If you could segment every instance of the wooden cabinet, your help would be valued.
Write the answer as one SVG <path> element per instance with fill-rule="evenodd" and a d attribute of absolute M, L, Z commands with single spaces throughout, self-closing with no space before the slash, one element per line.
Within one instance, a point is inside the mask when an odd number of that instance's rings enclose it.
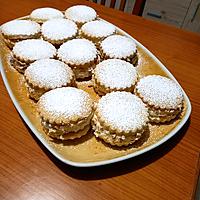
<path fill-rule="evenodd" d="M 191 4 L 188 10 L 188 12 L 186 16 L 182 27 L 185 29 L 200 33 L 200 0 L 192 0 Z"/>
<path fill-rule="evenodd" d="M 143 17 L 151 19 L 165 23 L 174 25 L 178 27 L 186 29 L 197 32 L 200 32 L 200 0 L 180 0 L 182 1 L 176 0 L 147 0 L 144 9 L 143 13 Z"/>
<path fill-rule="evenodd" d="M 177 27 L 200 33 L 200 0 L 146 0 L 146 1 L 142 16 L 146 18 L 173 25 Z M 126 2 L 124 12 L 130 13 L 131 15 L 135 2 L 135 0 L 126 0 Z M 119 9 L 120 4 L 121 0 L 117 0 L 115 4 L 115 9 Z M 105 4 L 108 8 L 109 7 L 111 0 L 105 0 Z M 100 4 L 100 0 L 95 1 Z"/>

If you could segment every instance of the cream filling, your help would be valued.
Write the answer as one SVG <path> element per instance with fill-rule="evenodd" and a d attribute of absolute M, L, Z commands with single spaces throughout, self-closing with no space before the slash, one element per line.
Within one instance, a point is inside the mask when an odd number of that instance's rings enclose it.
<path fill-rule="evenodd" d="M 4 38 L 4 40 L 7 46 L 11 49 L 12 49 L 16 42 L 14 41 L 12 41 L 9 39 Z"/>
<path fill-rule="evenodd" d="M 13 64 L 14 68 L 18 70 L 20 73 L 24 73 L 24 72 L 28 65 L 28 63 L 22 62 L 18 60 L 16 60 L 18 59 L 14 57 L 13 60 Z"/>
<path fill-rule="evenodd" d="M 102 96 L 113 91 L 121 91 L 132 92 L 134 89 L 134 85 L 129 86 L 131 87 L 117 88 L 107 88 L 104 86 L 98 83 L 98 82 L 95 77 L 94 75 L 93 78 L 92 77 L 95 92 L 99 94 L 101 96 Z"/>
<path fill-rule="evenodd" d="M 45 128 L 46 132 L 52 135 L 53 138 L 53 135 L 61 135 L 69 133 L 75 133 L 82 130 L 86 128 L 86 126 L 90 126 L 90 122 L 92 117 L 93 117 L 93 113 L 91 113 L 87 118 L 80 120 L 76 123 L 59 124 L 57 124 L 49 123 L 49 122 L 45 120 L 41 117 L 41 123 L 44 128 Z"/>
<path fill-rule="evenodd" d="M 167 110 L 156 109 L 152 107 L 150 108 L 149 109 L 149 117 L 152 122 L 156 122 L 156 123 L 169 121 L 175 118 L 181 111 L 181 107 L 179 107 L 176 109 L 169 110 L 165 109 Z"/>
<path fill-rule="evenodd" d="M 81 79 L 89 77 L 92 75 L 92 71 L 94 67 L 95 69 L 95 65 L 93 65 L 88 68 L 84 68 L 74 67 L 73 70 L 75 74 L 76 78 L 77 79 Z"/>
<path fill-rule="evenodd" d="M 28 39 L 35 39 L 40 37 L 40 32 L 30 35 L 24 35 L 10 36 L 2 35 L 4 36 L 4 40 L 5 42 L 8 46 L 8 47 L 12 49 L 15 44 L 16 43 L 23 40 Z"/>
<path fill-rule="evenodd" d="M 88 119 L 80 121 L 75 124 L 68 124 L 64 125 L 52 124 L 42 119 L 41 123 L 42 123 L 43 126 L 47 129 L 51 130 L 52 132 L 59 131 L 67 133 L 74 132 L 76 132 L 80 130 L 84 129 L 84 127 L 90 124 L 91 117 L 88 117 Z"/>
<path fill-rule="evenodd" d="M 126 61 L 134 65 L 135 66 L 137 66 L 138 62 L 138 58 L 137 51 L 132 55 L 129 56 L 125 58 L 111 57 L 105 53 L 103 51 L 100 45 L 99 49 L 100 47 L 100 53 L 99 51 L 100 55 L 102 61 L 103 60 L 115 58 L 121 59 Z"/>
<path fill-rule="evenodd" d="M 54 125 L 47 122 L 43 120 L 41 120 L 41 123 L 48 135 L 55 138 L 59 138 L 63 135 L 68 134 L 74 134 L 79 132 L 80 131 L 84 131 L 84 129 L 86 129 L 89 125 L 90 127 L 90 118 L 88 118 L 84 123 L 83 121 L 81 125 L 80 123 L 75 124 L 71 124 L 71 126 L 70 127 L 67 123 L 67 125 Z"/>
<path fill-rule="evenodd" d="M 119 135 L 115 133 L 111 133 L 110 131 L 105 129 L 105 128 L 101 126 L 96 115 L 94 115 L 92 122 L 92 128 L 94 129 L 94 133 L 96 137 L 98 137 L 102 139 L 106 142 L 111 144 L 112 145 L 123 146 L 123 145 L 127 146 L 127 145 L 131 144 L 140 139 L 145 130 L 146 129 L 143 129 L 137 132 L 127 134 L 123 134 Z"/>
<path fill-rule="evenodd" d="M 35 88 L 30 85 L 26 82 L 25 84 L 28 90 L 29 96 L 37 101 L 38 101 L 41 96 L 46 92 L 46 90 L 39 88 Z"/>

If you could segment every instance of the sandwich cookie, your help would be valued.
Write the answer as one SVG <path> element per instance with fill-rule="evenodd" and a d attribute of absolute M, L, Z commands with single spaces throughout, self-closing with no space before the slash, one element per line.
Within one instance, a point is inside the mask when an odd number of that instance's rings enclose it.
<path fill-rule="evenodd" d="M 39 114 L 41 119 L 41 123 L 44 128 L 45 132 L 51 137 L 55 139 L 65 140 L 79 138 L 84 135 L 89 131 L 90 127 L 90 122 L 93 115 L 93 102 L 88 93 L 82 90 L 76 88 L 70 87 L 65 87 L 61 88 L 58 88 L 50 91 L 41 96 L 37 104 Z"/>
<path fill-rule="evenodd" d="M 95 20 L 97 17 L 96 11 L 92 8 L 88 6 L 82 5 L 75 5 L 77 6 L 73 6 L 69 8 L 65 11 L 65 16 L 66 18 L 71 20 L 75 22 L 78 26 L 79 27 L 81 27 L 84 23 Z"/>
<path fill-rule="evenodd" d="M 80 35 L 83 37 L 88 39 L 92 41 L 93 41 L 97 46 L 100 41 L 113 34 L 117 31 L 116 30 L 115 26 L 107 22 L 100 20 L 96 20 L 94 21 L 88 22 L 84 24 L 81 28 Z"/>
<path fill-rule="evenodd" d="M 62 12 L 54 8 L 45 7 L 43 8 L 38 8 L 32 11 L 30 15 L 30 19 L 37 22 L 41 24 L 48 20 L 58 18 L 64 18 L 64 16 Z"/>
<path fill-rule="evenodd" d="M 82 79 L 88 77 L 90 77 L 92 73 L 92 69 L 97 65 L 98 59 L 97 50 L 94 44 L 90 41 L 86 39 L 75 39 L 68 41 L 60 46 L 57 53 L 58 59 L 64 62 L 70 66 L 74 72 L 77 79 Z"/>
<path fill-rule="evenodd" d="M 148 128 L 148 110 L 143 102 L 138 97 L 131 93 L 127 92 L 121 92 L 112 92 L 107 94 L 100 99 L 96 107 L 92 121 L 92 126 L 96 137 L 102 139 L 103 141 L 112 145 L 121 146 L 126 146 L 132 144 L 136 141 L 138 141 Z"/>
<path fill-rule="evenodd" d="M 56 55 L 56 49 L 53 45 L 46 41 L 44 41 L 40 39 L 27 39 L 29 40 L 24 40 L 16 43 L 12 51 L 14 59 L 13 60 L 13 64 L 16 69 L 21 73 L 24 73 L 24 71 L 28 66 L 31 63 L 37 60 L 47 58 L 54 58 Z"/>
<path fill-rule="evenodd" d="M 182 89 L 172 80 L 168 78 L 158 75 L 150 75 L 140 79 L 140 80 L 137 84 L 135 90 L 135 92 L 142 100 L 147 106 L 148 107 L 150 116 L 149 117 L 151 122 L 159 123 L 166 122 L 167 122 L 175 118 L 181 111 L 183 107 L 183 99 L 184 101 Z"/>
<path fill-rule="evenodd" d="M 66 19 L 53 19 L 45 22 L 43 24 L 41 28 L 41 32 L 43 39 L 51 43 L 56 46 L 58 46 L 71 39 L 75 38 L 77 34 L 78 30 L 77 26 L 73 21 Z"/>
<path fill-rule="evenodd" d="M 40 37 L 40 25 L 37 23 L 33 21 L 27 20 L 13 20 L 11 21 L 6 23 L 1 26 L 1 32 L 3 36 L 5 42 L 9 48 L 13 48 L 16 42 L 27 39 L 35 39 Z"/>
<path fill-rule="evenodd" d="M 28 89 L 29 97 L 37 101 L 38 99 L 39 101 L 40 96 L 46 92 L 53 89 L 62 87 L 71 86 L 76 86 L 75 80 L 75 76 L 72 70 L 69 66 L 62 62 L 54 59 L 42 59 L 34 62 L 25 70 L 24 76 L 26 81 L 26 85 Z"/>
<path fill-rule="evenodd" d="M 96 67 L 93 72 L 93 85 L 96 92 L 100 95 L 104 95 L 113 91 L 122 91 L 133 92 L 138 77 L 136 69 L 133 65 L 125 61 L 118 59 L 108 59 L 99 63 Z"/>
<path fill-rule="evenodd" d="M 104 60 L 109 58 L 113 58 L 125 60 L 125 61 L 129 62 L 134 65 L 137 65 L 138 60 L 136 43 L 131 39 L 125 36 L 119 35 L 112 35 L 104 39 L 100 44 L 100 50 L 101 58 Z"/>

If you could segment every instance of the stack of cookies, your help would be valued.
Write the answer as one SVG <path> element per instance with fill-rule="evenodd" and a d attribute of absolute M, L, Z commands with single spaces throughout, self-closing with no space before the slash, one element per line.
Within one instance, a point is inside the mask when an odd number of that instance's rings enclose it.
<path fill-rule="evenodd" d="M 92 42 L 88 40 L 83 38 L 84 39 L 74 39 L 67 42 L 61 45 L 58 51 L 57 55 L 58 59 L 64 62 L 70 66 L 73 70 L 77 79 L 83 79 L 89 77 L 91 77 L 93 67 L 94 69 L 98 61 L 98 59 L 97 50 L 95 46 Z"/>
<path fill-rule="evenodd" d="M 62 62 L 54 59 L 40 59 L 31 64 L 30 65 L 25 71 L 24 76 L 29 95 L 31 98 L 37 101 L 40 97 L 42 95 L 46 92 L 53 89 L 62 87 L 71 86 L 76 86 L 75 77 L 75 76 L 72 70 L 69 66 Z"/>
<path fill-rule="evenodd" d="M 84 135 L 89 131 L 90 127 L 90 121 L 93 115 L 93 102 L 88 93 L 87 93 L 82 90 L 72 87 L 61 87 L 63 88 L 58 88 L 45 93 L 38 102 L 38 111 L 41 118 L 41 122 L 43 126 L 45 131 L 50 137 L 63 140 L 79 138 Z"/>
<path fill-rule="evenodd" d="M 13 66 L 24 78 L 28 96 L 36 103 L 37 108 L 41 121 L 43 127 L 46 134 L 55 140 L 73 140 L 81 137 L 88 133 L 92 127 L 94 136 L 104 142 L 114 146 L 125 146 L 133 144 L 141 139 L 149 129 L 149 124 L 160 124 L 169 123 L 177 118 L 182 111 L 184 99 L 182 89 L 172 79 L 158 75 L 151 75 L 144 77 L 140 74 L 137 66 L 139 57 L 136 42 L 130 38 L 117 31 L 115 26 L 99 18 L 96 12 L 93 8 L 83 5 L 78 5 L 67 8 L 64 13 L 54 8 L 40 8 L 33 10 L 29 16 L 25 19 L 9 21 L 1 26 L 1 31 L 4 41 L 10 49 L 13 59 Z M 94 103 L 89 93 L 76 87 L 83 81 L 88 81 L 92 82 L 92 86 L 95 92 L 99 97 L 99 101 Z"/>
<path fill-rule="evenodd" d="M 122 146 L 131 144 L 140 139 L 147 129 L 148 127 L 148 111 L 145 105 L 140 98 L 129 92 L 111 92 L 102 97 L 97 104 L 93 119 L 93 127 L 95 136 L 101 138 L 107 143 L 113 145 Z"/>
<path fill-rule="evenodd" d="M 30 20 L 35 21 L 41 24 L 42 24 L 46 21 L 53 19 L 64 18 L 64 16 L 62 12 L 57 9 L 53 8 L 46 7 L 44 8 L 39 8 L 32 11 L 30 15 Z"/>
<path fill-rule="evenodd" d="M 67 19 L 59 18 L 60 19 L 55 19 L 49 20 L 43 23 L 43 24 L 41 27 L 41 34 L 43 39 L 49 42 L 58 47 L 65 42 L 71 39 L 75 38 L 76 34 L 77 36 L 78 30 L 77 25 L 72 21 Z"/>
<path fill-rule="evenodd" d="M 33 21 L 29 20 L 13 20 L 2 25 L 1 28 L 1 32 L 6 43 L 12 49 L 16 42 L 27 39 L 35 39 L 40 37 L 40 25 L 37 23 Z"/>
<path fill-rule="evenodd" d="M 88 39 L 92 41 L 97 45 L 98 45 L 100 44 L 98 43 L 107 37 L 111 35 L 115 34 L 116 30 L 115 26 L 109 23 L 102 20 L 94 20 L 96 21 L 91 21 L 86 23 L 81 27 L 80 31 L 80 35 L 83 37 Z"/>
<path fill-rule="evenodd" d="M 142 100 L 145 103 L 149 110 L 149 117 L 151 122 L 157 123 L 161 123 L 170 121 L 178 116 L 181 112 L 183 105 L 183 94 L 181 88 L 173 81 L 168 78 L 158 75 L 150 75 L 143 78 L 137 83 L 136 87 L 135 92 Z"/>
<path fill-rule="evenodd" d="M 14 46 L 12 51 L 13 55 L 13 65 L 20 73 L 24 73 L 25 69 L 32 63 L 37 60 L 48 58 L 54 58 L 56 55 L 56 48 L 51 44 L 43 40 L 39 39 L 28 39 L 16 43 Z"/>
<path fill-rule="evenodd" d="M 123 60 L 117 59 L 108 59 L 99 63 L 96 67 L 93 72 L 93 85 L 96 92 L 101 96 L 113 91 L 122 91 L 133 92 L 134 90 L 135 85 L 137 81 L 138 77 L 136 69 L 133 65 Z"/>

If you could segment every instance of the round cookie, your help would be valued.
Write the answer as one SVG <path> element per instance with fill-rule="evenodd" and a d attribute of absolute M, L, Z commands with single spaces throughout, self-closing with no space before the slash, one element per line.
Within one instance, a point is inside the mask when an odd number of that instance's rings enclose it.
<path fill-rule="evenodd" d="M 88 39 L 93 41 L 94 43 L 98 44 L 98 42 L 111 35 L 115 33 L 116 31 L 116 30 L 115 26 L 109 23 L 102 20 L 96 20 L 94 21 L 88 22 L 84 24 L 81 28 L 81 36 Z"/>
<path fill-rule="evenodd" d="M 96 92 L 100 95 L 104 95 L 113 91 L 123 91 L 132 92 L 134 91 L 134 87 L 136 83 L 138 77 L 136 69 L 133 65 L 125 61 L 118 59 L 108 59 L 99 63 L 93 71 L 93 85 Z"/>
<path fill-rule="evenodd" d="M 35 39 L 40 37 L 40 26 L 38 23 L 28 20 L 13 20 L 6 23 L 1 26 L 1 32 L 3 36 L 5 41 L 9 48 L 13 48 L 16 42 L 26 39 Z"/>
<path fill-rule="evenodd" d="M 86 39 L 74 39 L 69 41 L 68 41 L 59 47 L 57 55 L 59 59 L 69 65 L 73 70 L 75 74 L 77 79 L 82 79 L 88 77 L 90 77 L 92 73 L 92 69 L 95 67 L 98 60 L 97 54 L 97 50 L 94 44 L 90 41 Z"/>
<path fill-rule="evenodd" d="M 92 120 L 92 128 L 93 126 L 95 136 L 99 138 L 112 145 L 121 146 L 126 146 L 133 143 L 141 138 L 142 135 L 144 134 L 148 127 L 148 111 L 141 99 L 134 95 L 128 92 L 121 92 L 112 92 L 107 94 L 100 99 L 96 106 L 96 110 L 95 110 L 93 119 Z"/>
<path fill-rule="evenodd" d="M 45 7 L 43 8 L 38 8 L 32 11 L 30 15 L 30 19 L 37 22 L 42 24 L 44 22 L 51 19 L 60 18 L 64 18 L 64 16 L 62 12 L 57 9 L 53 8 Z"/>
<path fill-rule="evenodd" d="M 41 123 L 44 128 L 45 132 L 51 137 L 57 139 L 63 140 L 79 138 L 87 133 L 90 128 L 90 122 L 93 115 L 93 102 L 88 93 L 82 90 L 76 88 L 68 87 L 64 87 L 62 88 L 58 88 L 50 91 L 41 96 L 37 104 L 38 111 L 41 118 Z"/>
<path fill-rule="evenodd" d="M 135 88 L 135 92 L 142 100 L 148 107 L 150 116 L 149 117 L 151 122 L 160 123 L 169 121 L 173 119 L 181 112 L 183 105 L 183 93 L 180 87 L 172 80 L 168 78 L 158 75 L 150 75 L 140 79 Z"/>
<path fill-rule="evenodd" d="M 19 71 L 19 72 L 24 73 L 24 71 L 28 66 L 31 63 L 37 60 L 47 58 L 51 58 L 55 57 L 56 53 L 56 49 L 53 45 L 46 41 L 44 41 L 40 39 L 27 39 L 29 40 L 24 40 L 16 43 L 12 51 L 14 57 L 13 62 L 14 67 Z"/>
<path fill-rule="evenodd" d="M 83 24 L 87 22 L 95 20 L 97 17 L 96 11 L 92 8 L 88 6 L 82 5 L 76 5 L 71 7 L 67 9 L 66 8 L 65 15 L 66 18 L 71 20 L 75 22 L 79 27 Z"/>
<path fill-rule="evenodd" d="M 112 35 L 104 39 L 100 44 L 100 52 L 102 60 L 110 58 L 122 59 L 129 62 L 134 65 L 137 65 L 138 59 L 137 54 L 137 50 L 136 43 L 131 39 L 125 36 L 119 35 Z"/>
<path fill-rule="evenodd" d="M 66 19 L 54 19 L 44 22 L 41 28 L 41 32 L 43 39 L 57 46 L 62 44 L 67 41 L 74 38 L 77 34 L 78 30 L 77 26 L 73 21 Z"/>
<path fill-rule="evenodd" d="M 61 87 L 70 86 L 74 86 L 76 85 L 75 80 L 75 76 L 71 68 L 67 65 L 60 61 L 53 59 L 43 59 L 33 62 L 25 71 L 24 76 L 26 81 L 26 85 L 29 93 L 29 96 L 36 101 L 39 100 L 40 96 L 46 92 L 53 89 Z"/>

